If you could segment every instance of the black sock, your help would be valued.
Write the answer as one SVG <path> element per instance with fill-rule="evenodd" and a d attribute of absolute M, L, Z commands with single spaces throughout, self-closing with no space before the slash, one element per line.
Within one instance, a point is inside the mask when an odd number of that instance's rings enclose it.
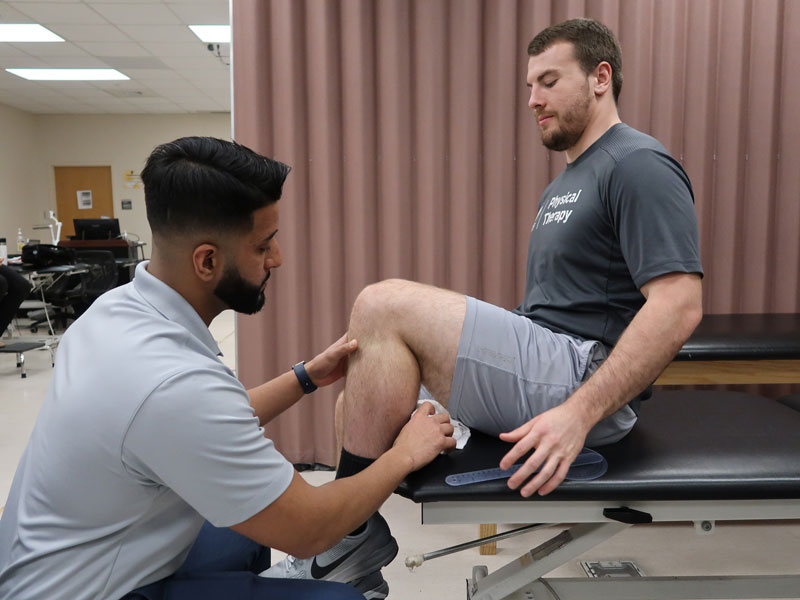
<path fill-rule="evenodd" d="M 366 458 L 352 454 L 343 448 L 342 449 L 340 459 L 336 474 L 336 479 L 352 476 L 362 471 L 374 463 L 376 459 Z"/>
<path fill-rule="evenodd" d="M 376 459 L 365 458 L 350 453 L 342 447 L 340 459 L 336 474 L 336 479 L 352 476 L 362 471 L 374 463 Z M 357 535 L 363 531 L 366 526 L 366 522 L 348 535 Z"/>

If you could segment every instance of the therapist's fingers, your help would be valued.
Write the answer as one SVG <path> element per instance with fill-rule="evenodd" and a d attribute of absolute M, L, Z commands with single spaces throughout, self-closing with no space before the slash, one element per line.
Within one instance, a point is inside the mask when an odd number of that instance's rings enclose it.
<path fill-rule="evenodd" d="M 425 402 L 417 408 L 417 412 L 429 416 L 435 416 L 435 408 L 431 402 Z"/>

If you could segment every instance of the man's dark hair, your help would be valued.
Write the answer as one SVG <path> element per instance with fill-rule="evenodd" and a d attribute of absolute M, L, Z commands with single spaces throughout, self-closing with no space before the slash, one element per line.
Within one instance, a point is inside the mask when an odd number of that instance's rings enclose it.
<path fill-rule="evenodd" d="M 154 234 L 177 235 L 198 231 L 246 232 L 253 228 L 253 212 L 280 199 L 284 181 L 290 170 L 287 165 L 260 155 L 248 148 L 237 143 L 209 137 L 185 137 L 159 146 L 151 153 L 141 174 L 145 189 L 145 198 L 148 221 Z"/>
<path fill-rule="evenodd" d="M 611 66 L 612 74 L 612 86 L 613 96 L 616 104 L 621 90 L 623 78 L 621 49 L 615 36 L 606 26 L 596 20 L 584 18 L 576 18 L 548 27 L 535 36 L 528 46 L 528 56 L 535 56 L 541 53 L 557 42 L 568 42 L 572 44 L 575 56 L 583 71 L 588 75 L 596 68 L 599 63 L 605 61 Z"/>

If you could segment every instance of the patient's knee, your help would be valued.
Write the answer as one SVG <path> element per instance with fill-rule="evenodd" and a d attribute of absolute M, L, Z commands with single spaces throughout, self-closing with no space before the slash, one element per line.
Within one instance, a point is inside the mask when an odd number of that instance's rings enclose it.
<path fill-rule="evenodd" d="M 387 329 L 397 325 L 399 319 L 404 313 L 403 306 L 413 295 L 414 282 L 397 279 L 388 279 L 365 287 L 358 296 L 353 307 L 350 323 L 350 329 L 361 327 L 368 330 Z"/>

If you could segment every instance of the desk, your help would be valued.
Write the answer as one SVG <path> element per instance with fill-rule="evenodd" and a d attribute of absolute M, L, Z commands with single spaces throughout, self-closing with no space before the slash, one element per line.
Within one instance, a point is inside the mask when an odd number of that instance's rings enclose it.
<path fill-rule="evenodd" d="M 673 361 L 656 381 L 656 385 L 777 384 L 800 384 L 800 314 L 752 314 L 706 315 L 700 324 Z"/>

